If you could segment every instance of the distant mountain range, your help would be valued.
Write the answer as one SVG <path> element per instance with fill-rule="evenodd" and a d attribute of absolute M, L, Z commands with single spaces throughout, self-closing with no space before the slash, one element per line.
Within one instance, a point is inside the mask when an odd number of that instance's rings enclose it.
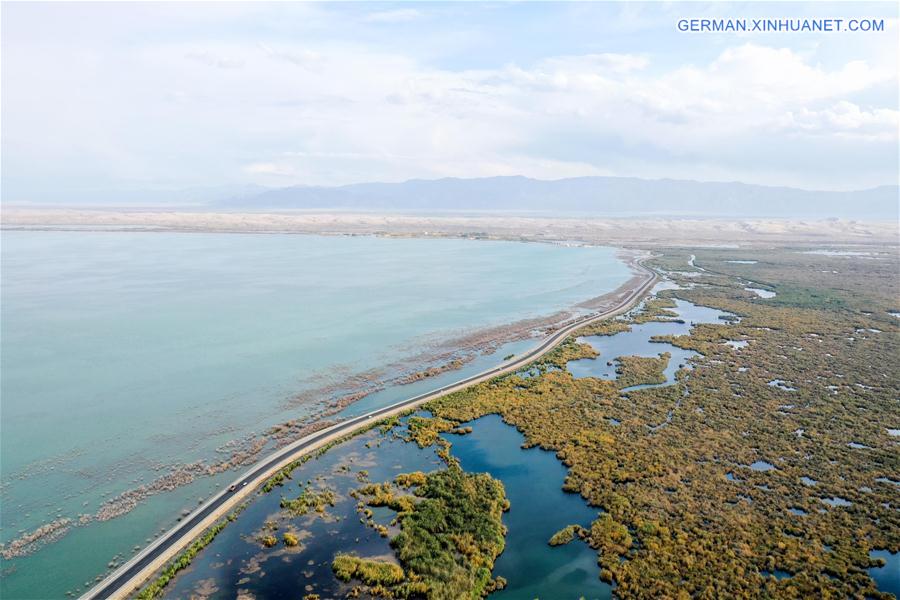
<path fill-rule="evenodd" d="M 468 179 L 409 180 L 401 183 L 363 183 L 336 187 L 296 186 L 236 197 L 214 203 L 217 207 L 247 210 L 331 209 L 342 210 L 423 212 L 505 212 L 623 216 L 645 215 L 676 216 L 881 219 L 897 219 L 900 208 L 900 187 L 885 186 L 859 191 L 816 191 L 735 183 L 702 182 L 670 179 L 654 180 L 613 177 L 581 177 L 547 181 L 517 176 Z"/>

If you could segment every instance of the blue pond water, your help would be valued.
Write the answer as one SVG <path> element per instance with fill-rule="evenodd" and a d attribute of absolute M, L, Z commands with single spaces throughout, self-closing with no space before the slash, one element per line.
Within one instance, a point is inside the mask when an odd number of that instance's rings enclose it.
<path fill-rule="evenodd" d="M 841 497 L 831 497 L 829 498 L 821 498 L 822 502 L 832 507 L 847 507 L 852 505 L 852 503 L 846 499 Z"/>
<path fill-rule="evenodd" d="M 758 460 L 749 465 L 749 469 L 756 471 L 765 472 L 777 469 L 774 465 L 766 461 Z"/>
<path fill-rule="evenodd" d="M 598 508 L 589 507 L 580 496 L 563 492 L 561 488 L 566 474 L 566 467 L 551 453 L 535 448 L 524 450 L 520 447 L 525 437 L 514 428 L 503 423 L 499 416 L 489 415 L 472 422 L 473 431 L 470 435 L 446 437 L 453 444 L 452 454 L 459 459 L 463 468 L 470 472 L 488 472 L 504 484 L 512 509 L 503 517 L 508 529 L 505 550 L 495 563 L 494 575 L 508 579 L 508 588 L 490 596 L 494 598 L 530 600 L 534 598 L 551 599 L 579 598 L 594 599 L 611 597 L 612 587 L 600 580 L 596 552 L 577 539 L 564 546 L 551 547 L 547 544 L 552 535 L 567 525 L 576 524 L 588 527 L 599 514 Z"/>
<path fill-rule="evenodd" d="M 386 539 L 360 523 L 350 491 L 360 485 L 356 476 L 360 469 L 368 470 L 370 482 L 391 480 L 397 473 L 418 470 L 428 471 L 444 467 L 432 448 L 422 449 L 393 437 L 371 432 L 351 440 L 295 470 L 292 480 L 251 503 L 238 520 L 228 526 L 165 591 L 166 598 L 234 598 L 240 591 L 261 598 L 296 598 L 308 593 L 319 593 L 323 598 L 344 597 L 351 587 L 334 579 L 330 566 L 336 551 L 350 552 L 367 557 L 387 557 L 393 554 Z M 508 529 L 505 550 L 496 563 L 494 573 L 508 579 L 508 588 L 491 596 L 510 599 L 561 598 L 610 599 L 612 587 L 600 581 L 596 552 L 577 539 L 564 546 L 550 547 L 547 542 L 554 533 L 571 523 L 588 527 L 600 512 L 588 506 L 580 496 L 564 493 L 561 488 L 567 470 L 553 454 L 539 449 L 520 449 L 525 437 L 494 414 L 471 422 L 473 433 L 463 436 L 447 435 L 454 454 L 468 472 L 487 472 L 503 482 L 512 508 L 503 517 Z M 336 505 L 328 510 L 329 518 L 310 515 L 297 518 L 284 517 L 279 508 L 280 497 L 294 497 L 309 483 L 315 488 L 328 487 L 338 494 Z M 265 522 L 277 523 L 278 529 L 270 532 L 280 540 L 286 530 L 297 533 L 302 546 L 288 549 L 281 542 L 272 548 L 263 548 L 257 539 L 266 532 Z M 384 508 L 374 510 L 374 521 L 387 525 L 396 513 Z M 366 446 L 380 440 L 378 448 Z"/>
<path fill-rule="evenodd" d="M 879 590 L 885 592 L 891 593 L 900 599 L 900 553 L 892 553 L 886 550 L 875 550 L 869 553 L 870 558 L 882 558 L 886 563 L 884 567 L 877 567 L 868 569 L 868 574 L 874 579 Z"/>
<path fill-rule="evenodd" d="M 688 366 L 688 360 L 699 354 L 695 352 L 679 348 L 667 343 L 651 342 L 652 337 L 670 335 L 687 335 L 696 323 L 720 323 L 722 317 L 728 314 L 718 310 L 693 304 L 677 299 L 675 311 L 684 322 L 651 322 L 632 326 L 631 331 L 619 333 L 611 336 L 588 336 L 578 340 L 588 343 L 601 354 L 597 359 L 583 359 L 569 362 L 567 368 L 576 378 L 595 377 L 610 380 L 616 379 L 616 367 L 614 359 L 623 356 L 655 357 L 667 351 L 671 354 L 670 362 L 664 372 L 666 380 L 663 384 L 634 386 L 623 390 L 625 391 L 674 383 L 675 374 L 681 366 Z"/>
<path fill-rule="evenodd" d="M 371 482 L 391 481 L 398 473 L 420 470 L 427 472 L 445 467 L 432 448 L 420 449 L 415 445 L 373 431 L 359 436 L 296 469 L 291 480 L 269 493 L 256 497 L 236 521 L 230 524 L 194 560 L 190 568 L 180 574 L 165 590 L 165 598 L 196 598 L 234 599 L 243 593 L 248 597 L 272 599 L 297 599 L 309 593 L 317 593 L 323 598 L 344 598 L 352 586 L 338 581 L 332 573 L 331 564 L 336 552 L 348 552 L 367 557 L 392 557 L 393 553 L 388 541 L 371 528 L 361 523 L 350 491 L 362 485 L 357 478 L 360 470 L 367 470 Z M 326 518 L 313 514 L 292 518 L 282 513 L 279 504 L 282 497 L 296 498 L 305 486 L 311 484 L 314 489 L 329 488 L 337 494 L 335 506 L 328 509 Z M 375 509 L 375 521 L 386 526 L 396 513 L 387 509 Z M 257 541 L 264 532 L 279 538 L 279 544 L 266 549 Z M 281 542 L 284 532 L 294 532 L 300 540 L 300 546 L 291 548 Z M 266 522 L 277 524 L 278 530 L 265 529 Z M 366 446 L 378 442 L 378 447 Z"/>
<path fill-rule="evenodd" d="M 778 580 L 780 580 L 792 577 L 791 573 L 781 570 L 776 569 L 772 571 L 761 571 L 760 574 L 765 577 L 774 576 Z"/>

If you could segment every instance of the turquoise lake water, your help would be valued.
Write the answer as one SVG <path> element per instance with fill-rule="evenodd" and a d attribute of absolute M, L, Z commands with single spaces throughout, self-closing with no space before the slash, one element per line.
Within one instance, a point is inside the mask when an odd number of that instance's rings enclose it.
<path fill-rule="evenodd" d="M 54 519 L 95 513 L 103 501 L 166 473 L 169 465 L 227 456 L 215 450 L 227 442 L 309 413 L 309 407 L 286 404 L 297 393 L 367 370 L 411 359 L 432 342 L 476 329 L 555 312 L 616 288 L 631 276 L 612 249 L 495 242 L 280 235 L 4 231 L 2 237 L 2 440 L 0 446 L 2 541 L 7 542 Z M 123 517 L 72 529 L 58 541 L 29 556 L 5 561 L 0 593 L 5 598 L 52 598 L 90 583 L 114 557 L 125 558 L 235 475 L 230 471 L 151 498 Z M 401 388 L 390 388 L 362 405 L 386 404 L 482 369 L 534 342 L 519 342 L 477 359 L 463 370 Z"/>

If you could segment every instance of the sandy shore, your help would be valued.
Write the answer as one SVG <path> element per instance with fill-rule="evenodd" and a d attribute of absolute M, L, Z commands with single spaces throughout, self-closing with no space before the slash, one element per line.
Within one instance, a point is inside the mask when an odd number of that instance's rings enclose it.
<path fill-rule="evenodd" d="M 4 229 L 53 230 L 119 230 L 256 233 L 363 234 L 409 236 L 445 236 L 536 241 L 574 241 L 595 244 L 622 245 L 723 245 L 792 242 L 810 244 L 834 243 L 865 244 L 896 243 L 899 228 L 895 221 L 806 220 L 765 219 L 642 218 L 560 217 L 501 215 L 412 215 L 379 213 L 305 212 L 271 213 L 137 210 L 41 209 L 8 207 L 0 214 L 0 224 Z"/>

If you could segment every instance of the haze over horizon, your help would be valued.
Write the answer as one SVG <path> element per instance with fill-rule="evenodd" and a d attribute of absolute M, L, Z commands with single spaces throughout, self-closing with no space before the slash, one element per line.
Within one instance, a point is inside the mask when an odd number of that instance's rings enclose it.
<path fill-rule="evenodd" d="M 125 203 L 140 203 L 174 190 L 194 189 L 200 203 L 240 190 L 433 179 L 520 175 L 536 179 L 605 176 L 732 182 L 820 190 L 858 190 L 898 183 L 898 6 L 888 3 L 779 5 L 777 17 L 883 17 L 886 31 L 863 33 L 688 34 L 676 31 L 678 18 L 771 18 L 768 4 L 564 4 L 294 4 L 5 4 L 2 25 L 3 203 L 104 204 L 126 197 Z"/>

